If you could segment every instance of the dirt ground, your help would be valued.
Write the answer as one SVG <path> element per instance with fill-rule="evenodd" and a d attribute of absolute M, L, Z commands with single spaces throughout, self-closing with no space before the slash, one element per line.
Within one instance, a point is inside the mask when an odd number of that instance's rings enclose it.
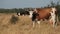
<path fill-rule="evenodd" d="M 60 34 L 60 24 L 58 25 L 54 28 L 53 28 L 51 24 L 48 23 L 48 21 L 41 21 L 40 28 L 39 26 L 36 22 L 35 26 L 36 25 L 33 29 L 32 24 L 32 23 L 31 19 L 27 16 L 18 16 L 15 14 L 5 14 L 1 13 L 0 16 L 0 34 Z M 20 19 L 15 23 L 17 24 L 11 24 L 10 21 L 12 15 L 14 15 L 18 17 Z"/>

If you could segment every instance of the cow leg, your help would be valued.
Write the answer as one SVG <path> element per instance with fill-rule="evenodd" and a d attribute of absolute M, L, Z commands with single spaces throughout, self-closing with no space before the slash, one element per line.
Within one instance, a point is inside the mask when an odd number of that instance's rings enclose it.
<path fill-rule="evenodd" d="M 37 21 L 37 22 L 40 28 L 40 20 Z"/>
<path fill-rule="evenodd" d="M 35 26 L 35 21 L 33 21 L 33 29 Z"/>
<path fill-rule="evenodd" d="M 54 28 L 55 24 L 55 18 L 53 17 L 51 17 L 50 21 L 49 19 L 50 23 L 51 24 L 52 24 Z"/>
<path fill-rule="evenodd" d="M 24 16 L 24 15 L 25 14 L 21 15 Z"/>
<path fill-rule="evenodd" d="M 53 26 L 54 28 L 55 26 L 55 22 L 56 24 L 55 19 L 53 16 L 50 20 L 50 22 Z"/>
<path fill-rule="evenodd" d="M 51 17 L 53 18 L 51 18 L 53 23 L 53 27 L 55 27 L 56 23 L 55 25 L 56 21 L 55 16 L 55 15 Z"/>
<path fill-rule="evenodd" d="M 53 18 L 53 27 L 55 27 L 56 23 L 55 25 L 56 21 L 55 23 L 55 18 Z"/>
<path fill-rule="evenodd" d="M 49 23 L 52 24 L 53 24 L 53 22 L 52 18 L 50 18 Z"/>
<path fill-rule="evenodd" d="M 55 21 L 53 21 L 53 27 L 55 27 Z"/>
<path fill-rule="evenodd" d="M 55 24 L 57 27 L 57 22 L 59 22 L 58 17 L 56 14 L 55 21 L 56 21 Z"/>

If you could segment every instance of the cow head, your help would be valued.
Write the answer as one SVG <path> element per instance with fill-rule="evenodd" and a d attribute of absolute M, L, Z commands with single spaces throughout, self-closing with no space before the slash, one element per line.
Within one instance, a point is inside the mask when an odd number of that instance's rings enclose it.
<path fill-rule="evenodd" d="M 57 11 L 56 8 L 52 8 L 52 12 L 56 14 Z"/>
<path fill-rule="evenodd" d="M 32 17 L 33 11 L 29 11 L 29 15 L 30 13 L 29 17 L 31 18 Z"/>
<path fill-rule="evenodd" d="M 29 12 L 30 15 L 29 16 L 31 19 L 33 16 L 34 12 L 37 13 L 36 7 L 34 10 L 30 11 Z"/>

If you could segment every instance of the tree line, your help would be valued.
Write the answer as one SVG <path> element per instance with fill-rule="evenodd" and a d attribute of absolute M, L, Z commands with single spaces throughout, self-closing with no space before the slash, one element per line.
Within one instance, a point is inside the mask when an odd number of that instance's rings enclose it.
<path fill-rule="evenodd" d="M 23 8 L 20 8 L 16 9 L 18 8 L 8 9 L 0 8 L 0 13 L 13 13 L 20 12 L 24 12 L 26 10 L 33 10 L 35 8 L 25 8 L 21 9 Z M 59 2 L 55 3 L 53 3 L 53 0 L 50 4 L 42 8 L 51 7 L 56 7 L 58 11 L 59 16 L 60 14 L 60 6 Z"/>

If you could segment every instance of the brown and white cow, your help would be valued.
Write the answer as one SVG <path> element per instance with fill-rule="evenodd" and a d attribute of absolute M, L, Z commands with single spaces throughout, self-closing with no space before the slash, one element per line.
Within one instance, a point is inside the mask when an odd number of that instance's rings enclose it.
<path fill-rule="evenodd" d="M 48 20 L 50 18 L 50 22 L 51 22 L 51 20 L 53 20 L 52 22 L 53 22 L 53 28 L 56 21 L 55 21 L 55 18 L 56 16 L 52 16 L 57 14 L 55 14 L 56 13 L 56 8 L 36 8 L 34 9 L 35 10 L 30 12 L 30 16 L 32 18 L 32 21 L 33 21 L 33 28 L 35 26 L 35 21 L 37 20 L 37 23 L 40 25 L 40 21 L 41 19 L 47 19 Z M 52 15 L 52 12 L 53 12 L 53 15 Z M 51 17 L 51 18 L 50 17 Z"/>
<path fill-rule="evenodd" d="M 51 13 L 50 11 L 51 17 L 50 22 L 53 23 L 53 28 L 55 26 L 56 20 L 56 11 L 55 13 L 56 9 L 54 8 L 53 7 Z"/>

